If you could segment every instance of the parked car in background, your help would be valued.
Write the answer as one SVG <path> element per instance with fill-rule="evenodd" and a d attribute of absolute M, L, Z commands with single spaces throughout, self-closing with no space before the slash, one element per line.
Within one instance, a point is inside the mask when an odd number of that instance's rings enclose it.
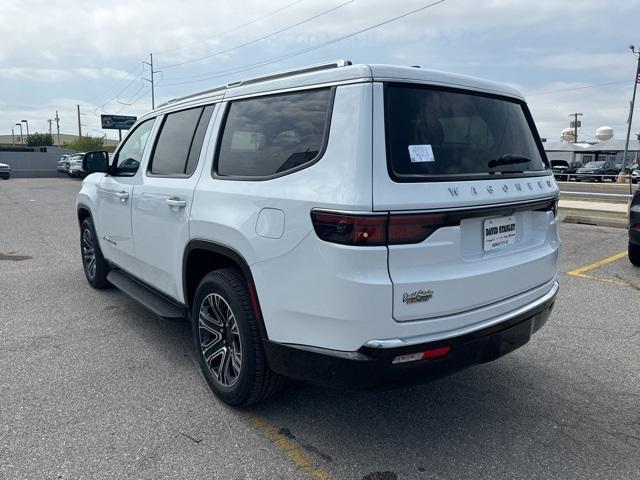
<path fill-rule="evenodd" d="M 68 173 L 68 160 L 71 155 L 66 154 L 61 156 L 57 163 L 57 171 L 60 172 L 64 173 Z"/>
<path fill-rule="evenodd" d="M 558 289 L 557 187 L 524 97 L 509 86 L 463 76 L 416 68 L 334 62 L 243 82 L 171 101 L 139 119 L 109 162 L 106 152 L 88 152 L 84 160 L 88 175 L 76 200 L 83 268 L 88 282 L 97 289 L 112 284 L 164 318 L 191 318 L 195 352 L 209 386 L 225 403 L 247 405 L 267 398 L 280 388 L 283 377 L 343 388 L 368 388 L 387 383 L 426 381 L 477 363 L 489 362 L 522 346 L 548 321 Z"/>
<path fill-rule="evenodd" d="M 12 172 L 10 167 L 8 164 L 0 163 L 0 177 L 4 180 L 6 180 L 10 178 Z"/>
<path fill-rule="evenodd" d="M 640 266 L 640 188 L 637 188 L 631 202 L 629 214 L 629 232 L 628 255 L 630 262 L 636 266 Z"/>
<path fill-rule="evenodd" d="M 67 172 L 70 177 L 84 177 L 87 172 L 83 169 L 82 160 L 84 156 L 84 153 L 79 153 L 73 155 L 69 157 L 68 162 L 68 170 Z"/>
<path fill-rule="evenodd" d="M 569 178 L 568 173 L 570 166 L 568 162 L 564 160 L 550 160 L 551 165 L 552 167 L 552 171 L 556 180 L 561 181 L 567 181 Z"/>
<path fill-rule="evenodd" d="M 576 181 L 589 180 L 603 182 L 606 178 L 616 183 L 617 179 L 617 176 L 619 172 L 614 163 L 603 161 L 593 161 L 588 163 L 583 167 L 578 169 L 576 175 Z"/>
<path fill-rule="evenodd" d="M 640 168 L 637 166 L 636 166 L 631 173 L 631 180 L 634 184 L 639 182 L 640 180 Z"/>

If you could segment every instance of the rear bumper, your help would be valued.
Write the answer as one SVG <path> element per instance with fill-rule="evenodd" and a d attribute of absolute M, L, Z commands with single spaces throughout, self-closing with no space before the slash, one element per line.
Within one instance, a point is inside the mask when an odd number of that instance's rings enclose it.
<path fill-rule="evenodd" d="M 552 310 L 557 294 L 555 290 L 549 298 L 505 321 L 464 335 L 436 341 L 393 348 L 376 348 L 364 346 L 354 353 L 265 341 L 265 349 L 270 367 L 278 373 L 287 377 L 324 386 L 346 389 L 364 389 L 410 383 L 420 383 L 442 377 L 473 365 L 492 361 L 526 344 L 532 335 L 545 324 Z M 444 346 L 452 347 L 445 357 L 432 360 L 425 360 L 396 364 L 391 363 L 396 356 L 422 352 Z"/>

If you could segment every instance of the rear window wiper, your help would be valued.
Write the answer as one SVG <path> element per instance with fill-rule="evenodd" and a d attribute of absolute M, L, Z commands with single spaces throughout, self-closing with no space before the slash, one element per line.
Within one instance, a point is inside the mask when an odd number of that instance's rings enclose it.
<path fill-rule="evenodd" d="M 487 164 L 489 168 L 493 168 L 498 166 L 516 164 L 523 163 L 527 163 L 531 161 L 529 158 L 521 155 L 513 154 L 506 154 L 496 159 L 490 160 Z"/>

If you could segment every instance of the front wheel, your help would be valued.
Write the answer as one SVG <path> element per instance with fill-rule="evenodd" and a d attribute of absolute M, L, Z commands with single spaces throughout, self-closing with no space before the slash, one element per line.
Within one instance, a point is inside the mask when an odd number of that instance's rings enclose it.
<path fill-rule="evenodd" d="M 634 244 L 630 242 L 629 241 L 628 248 L 628 256 L 631 263 L 636 266 L 640 266 L 640 245 Z"/>
<path fill-rule="evenodd" d="M 91 218 L 87 218 L 81 222 L 81 252 L 84 272 L 87 279 L 91 286 L 97 289 L 101 289 L 105 288 L 109 285 L 106 278 L 109 271 L 109 267 L 102 254 L 93 223 Z"/>
<path fill-rule="evenodd" d="M 245 282 L 239 271 L 235 269 L 221 269 L 206 275 L 197 289 L 192 308 L 192 318 L 193 336 L 199 362 L 209 387 L 223 402 L 236 406 L 247 406 L 266 399 L 276 393 L 284 383 L 283 378 L 270 370 L 266 358 L 260 332 Z"/>

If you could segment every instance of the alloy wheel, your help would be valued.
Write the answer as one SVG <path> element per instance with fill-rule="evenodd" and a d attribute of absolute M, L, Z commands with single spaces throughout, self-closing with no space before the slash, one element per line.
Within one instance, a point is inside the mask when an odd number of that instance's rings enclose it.
<path fill-rule="evenodd" d="M 96 259 L 94 242 L 93 238 L 93 234 L 89 228 L 85 228 L 82 233 L 82 239 L 81 243 L 83 262 L 85 271 L 90 279 L 94 279 L 96 272 Z"/>
<path fill-rule="evenodd" d="M 242 350 L 239 331 L 235 316 L 227 301 L 220 295 L 212 292 L 205 297 L 200 307 L 198 320 L 199 324 L 199 336 L 201 349 L 206 366 L 218 383 L 225 387 L 232 387 L 238 380 L 242 366 Z"/>

